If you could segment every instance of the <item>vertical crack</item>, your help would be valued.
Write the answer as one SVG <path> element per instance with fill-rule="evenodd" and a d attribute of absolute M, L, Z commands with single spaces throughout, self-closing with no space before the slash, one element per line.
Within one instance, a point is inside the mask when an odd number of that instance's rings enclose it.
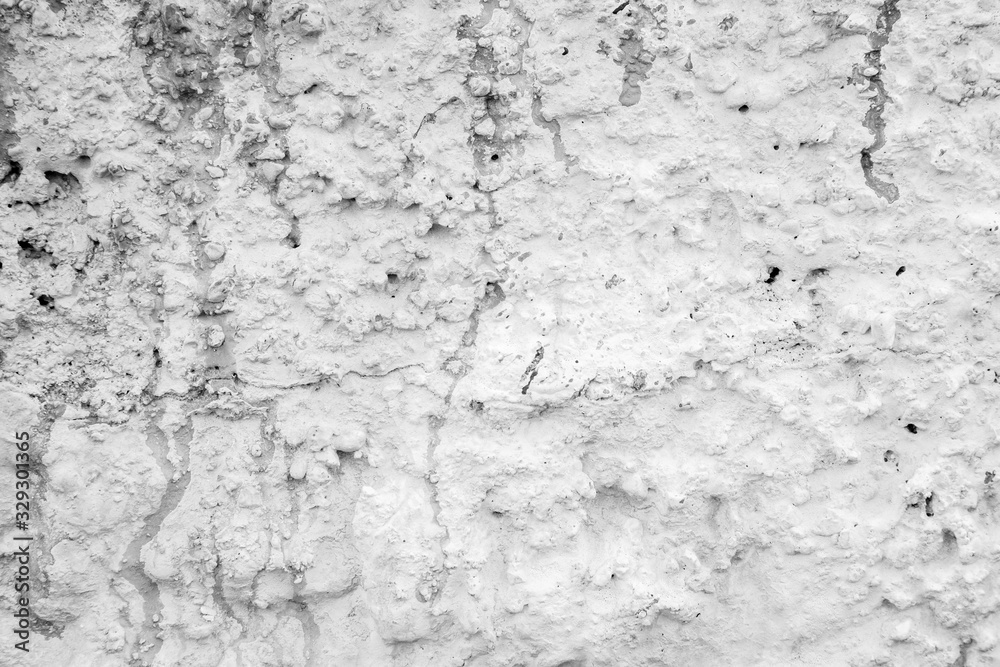
<path fill-rule="evenodd" d="M 58 403 L 46 401 L 42 406 L 35 431 L 29 433 L 32 440 L 30 461 L 31 469 L 32 501 L 38 509 L 30 513 L 30 521 L 34 540 L 32 548 L 37 557 L 32 556 L 30 583 L 32 591 L 36 590 L 36 581 L 40 599 L 49 598 L 50 584 L 49 572 L 55 560 L 51 552 L 53 544 L 59 539 L 53 539 L 45 512 L 50 478 L 44 458 L 48 452 L 52 430 L 56 421 L 64 414 L 66 408 Z M 33 612 L 33 628 L 44 637 L 61 637 L 65 626 L 54 618 L 45 617 L 35 608 Z"/>
<path fill-rule="evenodd" d="M 158 535 L 164 519 L 174 511 L 185 493 L 191 477 L 188 464 L 190 444 L 193 434 L 193 427 L 190 420 L 178 431 L 169 435 L 162 430 L 159 423 L 162 416 L 162 409 L 157 409 L 155 416 L 150 419 L 146 432 L 148 444 L 167 481 L 167 488 L 156 511 L 146 517 L 144 527 L 128 546 L 125 555 L 125 567 L 122 571 L 122 577 L 131 583 L 143 598 L 145 621 L 136 638 L 137 650 L 150 652 L 144 658 L 149 664 L 153 663 L 162 646 L 163 641 L 159 634 L 159 619 L 162 614 L 163 605 L 160 595 L 159 583 L 145 571 L 142 555 L 142 549 Z M 179 466 L 175 466 L 168 458 L 169 442 L 172 438 L 179 447 L 182 458 Z"/>
<path fill-rule="evenodd" d="M 656 57 L 654 53 L 644 48 L 641 30 L 643 23 L 652 17 L 652 12 L 639 4 L 634 7 L 629 6 L 629 3 L 624 3 L 611 13 L 616 14 L 624 9 L 627 17 L 635 26 L 626 28 L 619 44 L 620 54 L 613 59 L 623 67 L 622 89 L 618 100 L 622 106 L 634 106 L 641 100 L 640 83 L 648 78 L 648 74 Z"/>
<path fill-rule="evenodd" d="M 442 557 L 446 555 L 446 546 L 449 536 L 448 528 L 440 520 L 441 508 L 438 492 L 438 486 L 439 476 L 437 466 L 436 451 L 441 442 L 440 431 L 446 421 L 445 416 L 431 416 L 429 420 L 430 430 L 430 438 L 426 452 L 426 467 L 425 476 L 434 522 L 443 531 L 439 541 Z M 457 378 L 446 400 L 445 410 L 450 409 L 451 393 L 457 383 Z"/>
<path fill-rule="evenodd" d="M 457 32 L 457 38 L 475 43 L 475 49 L 469 67 L 469 77 L 465 83 L 473 100 L 471 145 L 476 168 L 479 174 L 479 188 L 485 192 L 493 192 L 517 175 L 516 161 L 523 153 L 519 121 L 524 111 L 522 99 L 529 92 L 527 79 L 522 69 L 522 61 L 533 24 L 512 4 L 503 8 L 497 0 L 485 0 L 479 18 L 465 16 Z"/>
<path fill-rule="evenodd" d="M 538 374 L 537 368 L 544 356 L 544 346 L 539 346 L 532 361 L 530 363 L 522 377 L 522 382 L 525 382 L 521 390 L 522 395 L 526 395 L 531 383 Z"/>
<path fill-rule="evenodd" d="M 533 100 L 532 107 L 532 119 L 535 124 L 548 130 L 552 135 L 555 159 L 568 165 L 575 164 L 579 159 L 567 155 L 564 146 L 561 135 L 561 125 L 556 119 L 546 121 L 542 113 L 542 100 L 539 94 L 536 93 Z"/>
<path fill-rule="evenodd" d="M 0 185 L 16 181 L 20 171 L 20 165 L 9 157 L 8 151 L 10 147 L 19 143 L 19 138 L 14 129 L 15 123 L 14 107 L 3 104 L 0 107 Z M 18 86 L 6 63 L 14 57 L 15 48 L 8 37 L 8 32 L 0 32 L 0 90 L 5 96 L 15 91 Z"/>
<path fill-rule="evenodd" d="M 868 77 L 871 85 L 869 90 L 875 93 L 863 124 L 875 137 L 871 145 L 861 150 L 861 164 L 868 187 L 891 203 L 899 198 L 898 188 L 893 184 L 875 177 L 873 154 L 882 149 L 885 143 L 883 111 L 888 98 L 882 78 L 884 67 L 881 57 L 882 48 L 888 43 L 893 26 L 902 14 L 896 7 L 898 0 L 886 0 L 881 7 L 874 31 L 869 34 L 871 49 L 865 56 L 866 72 L 875 71 Z"/>

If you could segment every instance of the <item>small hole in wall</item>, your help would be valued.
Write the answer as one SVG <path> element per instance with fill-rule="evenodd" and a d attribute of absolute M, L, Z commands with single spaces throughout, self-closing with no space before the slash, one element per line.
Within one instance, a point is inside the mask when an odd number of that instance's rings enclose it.
<path fill-rule="evenodd" d="M 774 283 L 776 279 L 780 274 L 780 269 L 777 267 L 769 267 L 769 277 L 764 281 L 766 284 L 770 284 Z"/>
<path fill-rule="evenodd" d="M 91 162 L 91 158 L 87 155 L 82 155 L 77 158 L 77 161 L 83 166 L 89 166 Z"/>
<path fill-rule="evenodd" d="M 53 308 L 54 299 L 48 295 L 42 294 L 37 297 L 38 303 L 45 307 Z"/>
<path fill-rule="evenodd" d="M 908 423 L 905 427 L 907 431 L 908 431 L 912 434 L 917 434 L 918 430 L 917 426 L 912 423 Z"/>
<path fill-rule="evenodd" d="M 313 92 L 318 88 L 318 84 L 313 84 L 306 88 L 303 92 L 303 94 L 309 94 Z"/>
<path fill-rule="evenodd" d="M 904 266 L 900 266 L 895 273 L 896 277 L 900 275 L 906 271 L 906 267 Z"/>
<path fill-rule="evenodd" d="M 780 146 L 776 144 L 777 145 L 773 145 L 773 150 L 778 151 L 780 147 Z"/>
<path fill-rule="evenodd" d="M 749 110 L 749 106 L 744 104 L 745 105 L 741 105 L 738 109 L 740 113 L 747 113 Z"/>
<path fill-rule="evenodd" d="M 569 50 L 567 47 L 563 47 L 562 50 L 562 55 L 565 56 L 569 54 Z"/>
<path fill-rule="evenodd" d="M 495 153 L 490 157 L 491 161 L 495 161 L 499 160 L 499 155 Z"/>
<path fill-rule="evenodd" d="M 394 273 L 387 273 L 387 280 L 389 284 L 396 284 L 399 282 L 399 278 L 398 274 Z"/>

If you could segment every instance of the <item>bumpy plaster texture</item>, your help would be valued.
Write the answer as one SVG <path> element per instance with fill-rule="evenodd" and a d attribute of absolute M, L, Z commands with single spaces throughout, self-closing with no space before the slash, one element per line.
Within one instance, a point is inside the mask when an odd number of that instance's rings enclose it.
<path fill-rule="evenodd" d="M 13 543 L 13 432 L 30 431 L 33 444 L 33 651 L 21 654 L 0 621 L 2 665 L 597 667 L 639 665 L 1000 665 L 1000 357 L 1000 188 L 1000 12 L 992 0 L 626 0 L 309 0 L 0 0 L 0 483 L 5 554 Z M 0 557 L 0 619 L 13 607 L 13 558 Z"/>

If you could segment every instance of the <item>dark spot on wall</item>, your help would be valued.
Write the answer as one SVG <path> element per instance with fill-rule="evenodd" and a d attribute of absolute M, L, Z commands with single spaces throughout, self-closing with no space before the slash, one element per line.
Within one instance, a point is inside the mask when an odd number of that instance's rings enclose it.
<path fill-rule="evenodd" d="M 769 267 L 769 276 L 764 282 L 767 284 L 773 284 L 777 278 L 780 274 L 780 269 L 777 267 Z"/>
<path fill-rule="evenodd" d="M 44 175 L 46 179 L 53 187 L 55 197 L 59 198 L 73 191 L 81 189 L 81 185 L 75 175 L 71 174 L 66 174 L 54 171 L 45 171 Z"/>
<path fill-rule="evenodd" d="M 944 550 L 948 552 L 952 552 L 957 550 L 957 538 L 955 534 L 952 530 L 946 528 L 942 530 L 942 541 Z"/>
<path fill-rule="evenodd" d="M 20 256 L 25 259 L 46 259 L 51 257 L 51 254 L 45 249 L 44 242 L 31 240 L 22 238 L 18 240 L 18 245 L 20 249 Z"/>
<path fill-rule="evenodd" d="M 8 172 L 0 181 L 0 185 L 7 184 L 11 184 L 17 181 L 22 171 L 20 163 L 16 161 L 10 161 L 8 164 Z"/>
<path fill-rule="evenodd" d="M 291 229 L 287 236 L 281 241 L 282 245 L 295 249 L 301 246 L 301 239 L 300 230 L 298 224 L 298 219 L 293 217 Z"/>
<path fill-rule="evenodd" d="M 905 427 L 907 431 L 908 431 L 912 434 L 916 434 L 918 431 L 918 429 L 916 425 L 912 423 L 908 423 Z"/>
<path fill-rule="evenodd" d="M 484 294 L 480 309 L 484 311 L 489 310 L 495 307 L 506 298 L 505 293 L 500 284 L 496 282 L 487 282 L 485 288 Z"/>
<path fill-rule="evenodd" d="M 748 105 L 744 104 L 739 107 L 738 111 L 741 113 L 747 113 L 750 109 Z"/>
<path fill-rule="evenodd" d="M 37 298 L 38 303 L 43 306 L 51 309 L 54 308 L 54 300 L 51 296 L 44 294 L 40 294 Z"/>
<path fill-rule="evenodd" d="M 435 222 L 436 223 L 432 223 L 430 228 L 425 234 L 425 236 L 431 237 L 448 235 L 447 234 L 452 230 L 448 227 L 440 224 Z"/>

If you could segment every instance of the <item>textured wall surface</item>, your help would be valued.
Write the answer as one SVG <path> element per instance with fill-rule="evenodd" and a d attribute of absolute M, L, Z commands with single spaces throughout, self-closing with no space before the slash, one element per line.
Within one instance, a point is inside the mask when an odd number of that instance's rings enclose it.
<path fill-rule="evenodd" d="M 1000 302 L 1000 7 L 991 0 L 629 0 L 169 0 L 0 0 L 0 608 L 0 664 L 43 666 L 355 666 L 513 667 L 861 665 L 1000 665 Z M 31 653 L 14 646 L 14 433 L 31 433 Z"/>

